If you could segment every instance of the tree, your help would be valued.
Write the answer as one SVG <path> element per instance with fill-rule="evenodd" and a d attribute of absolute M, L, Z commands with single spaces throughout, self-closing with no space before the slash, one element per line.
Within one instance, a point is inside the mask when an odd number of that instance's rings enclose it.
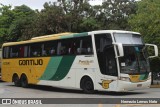
<path fill-rule="evenodd" d="M 37 23 L 38 21 L 37 26 L 39 26 L 38 28 L 42 34 L 51 34 L 56 33 L 63 32 L 65 31 L 64 18 L 64 12 L 63 12 L 61 7 L 56 5 L 56 3 L 50 3 L 52 2 L 47 3 L 47 1 L 44 5 L 44 9 L 39 13 Z"/>
<path fill-rule="evenodd" d="M 101 29 L 101 23 L 99 23 L 94 17 L 90 17 L 88 18 L 84 18 L 82 21 L 82 23 L 80 23 L 79 28 L 82 28 L 78 30 L 81 32 L 83 32 L 87 31 L 85 32 L 90 31 Z"/>
<path fill-rule="evenodd" d="M 35 14 L 35 12 L 31 9 L 28 7 L 24 5 L 20 6 L 16 6 L 14 9 L 10 9 L 13 7 L 9 6 L 1 5 L 0 12 L 0 36 L 1 44 L 6 41 L 13 41 L 22 40 L 22 38 L 27 39 L 29 35 L 29 34 L 26 33 L 28 32 L 25 32 L 28 27 L 29 26 L 31 25 L 33 17 Z"/>
<path fill-rule="evenodd" d="M 128 30 L 129 28 L 128 22 L 127 21 L 130 14 L 134 14 L 136 11 L 136 1 L 134 0 L 104 0 L 103 4 L 102 5 L 99 13 L 100 13 L 98 17 L 100 17 L 100 21 L 102 21 L 104 25 L 102 25 L 106 28 L 104 29 L 124 29 Z"/>
<path fill-rule="evenodd" d="M 29 39 L 30 37 L 30 33 L 28 31 L 32 29 L 28 29 L 32 27 L 31 24 L 32 26 L 32 21 L 34 20 L 33 18 L 35 15 L 35 11 L 30 8 L 29 7 L 25 5 L 20 5 L 22 6 L 17 6 L 12 10 L 14 14 L 14 20 L 11 24 L 9 30 L 9 34 L 11 41 L 15 41 L 20 40 Z"/>
<path fill-rule="evenodd" d="M 93 6 L 91 6 L 88 2 L 88 0 L 58 0 L 58 2 L 49 2 L 44 4 L 44 8 L 40 11 L 36 10 L 35 11 L 30 8 L 29 7 L 24 5 L 20 6 L 16 6 L 15 8 L 11 9 L 11 6 L 6 6 L 2 5 L 0 9 L 0 39 L 3 41 L 16 41 L 29 39 L 35 36 L 45 35 L 58 33 L 63 32 L 80 32 L 104 29 L 129 29 L 128 23 L 127 20 L 130 14 L 131 14 L 135 13 L 135 9 L 136 5 L 135 0 L 104 0 L 103 5 Z"/>
<path fill-rule="evenodd" d="M 12 10 L 11 11 L 11 6 L 6 6 L 1 4 L 0 7 L 1 5 L 0 10 L 0 44 L 2 44 L 4 42 L 9 40 L 10 39 L 9 36 L 9 30 L 8 30 L 10 26 L 13 21 L 14 17 L 14 14 Z"/>
<path fill-rule="evenodd" d="M 36 23 L 36 27 L 35 27 L 39 33 L 39 34 L 36 35 L 43 35 L 56 33 L 65 32 L 82 32 L 86 31 L 95 30 L 100 27 L 99 26 L 97 22 L 96 24 L 97 21 L 92 14 L 92 8 L 89 4 L 87 0 L 72 0 L 68 1 L 62 0 L 60 0 L 57 2 L 50 3 L 52 2 L 46 3 L 44 5 L 44 9 L 40 12 L 38 13 L 38 17 Z"/>
<path fill-rule="evenodd" d="M 86 24 L 87 21 L 88 23 L 88 19 L 92 19 L 93 22 L 93 18 L 91 18 L 92 8 L 90 4 L 89 5 L 88 0 L 67 0 L 69 1 L 63 0 L 59 0 L 60 5 L 62 8 L 65 14 L 65 19 L 64 24 L 67 25 L 67 29 L 68 27 L 67 31 L 76 32 L 80 32 L 84 29 L 81 27 L 85 26 L 83 24 L 87 25 Z"/>
<path fill-rule="evenodd" d="M 128 21 L 132 29 L 133 30 L 141 33 L 145 41 L 145 42 L 149 43 L 158 44 L 156 45 L 160 46 L 160 29 L 159 31 L 160 27 L 160 8 L 159 10 L 160 4 L 160 0 L 142 0 L 138 2 L 138 9 L 136 13 L 136 14 L 131 15 Z"/>

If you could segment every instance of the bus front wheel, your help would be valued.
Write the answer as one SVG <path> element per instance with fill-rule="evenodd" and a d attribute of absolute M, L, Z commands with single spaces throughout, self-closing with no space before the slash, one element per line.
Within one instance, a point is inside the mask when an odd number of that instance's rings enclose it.
<path fill-rule="evenodd" d="M 12 80 L 13 81 L 15 86 L 20 87 L 21 86 L 20 81 L 20 80 L 17 74 L 14 74 Z"/>
<path fill-rule="evenodd" d="M 28 86 L 28 80 L 26 75 L 24 74 L 22 74 L 20 81 L 21 79 L 21 85 L 23 88 L 27 88 Z"/>
<path fill-rule="evenodd" d="M 84 92 L 89 94 L 94 93 L 94 87 L 92 79 L 89 77 L 83 77 L 81 81 L 80 86 L 81 88 Z"/>

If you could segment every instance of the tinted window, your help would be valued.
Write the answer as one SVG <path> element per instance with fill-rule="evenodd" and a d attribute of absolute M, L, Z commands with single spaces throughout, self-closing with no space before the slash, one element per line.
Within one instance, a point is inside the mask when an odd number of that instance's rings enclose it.
<path fill-rule="evenodd" d="M 3 57 L 6 58 L 15 58 L 32 57 L 50 56 L 54 56 L 59 55 L 57 56 L 66 55 L 86 55 L 93 54 L 93 52 L 92 41 L 91 36 L 84 36 L 86 37 L 81 37 L 65 39 L 50 41 L 35 43 L 28 44 L 22 45 L 12 46 L 8 47 L 4 47 L 3 53 Z"/>
<path fill-rule="evenodd" d="M 42 56 L 53 56 L 58 54 L 56 54 L 57 52 L 57 43 L 59 42 L 55 41 L 47 41 L 49 42 L 44 42 L 42 45 Z"/>
<path fill-rule="evenodd" d="M 112 39 L 110 34 L 96 34 L 95 37 L 96 48 L 98 61 L 101 73 L 105 75 L 117 76 L 118 75 L 116 63 L 115 56 L 114 48 L 112 44 Z"/>
<path fill-rule="evenodd" d="M 19 55 L 19 49 L 20 51 L 19 46 L 13 46 L 11 47 L 10 48 L 10 58 L 17 58 Z"/>
<path fill-rule="evenodd" d="M 3 58 L 9 58 L 9 47 L 4 47 L 3 50 Z"/>
<path fill-rule="evenodd" d="M 30 56 L 33 57 L 37 57 L 42 55 L 42 44 L 40 43 L 33 43 L 35 44 L 31 44 L 30 47 Z"/>

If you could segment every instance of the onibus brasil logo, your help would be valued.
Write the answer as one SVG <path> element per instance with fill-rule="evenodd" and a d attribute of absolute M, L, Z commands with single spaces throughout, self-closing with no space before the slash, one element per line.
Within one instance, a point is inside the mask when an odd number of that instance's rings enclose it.
<path fill-rule="evenodd" d="M 13 104 L 42 104 L 42 101 L 41 100 L 33 99 L 4 99 L 0 100 L 3 101 L 0 103 L 5 105 L 8 104 L 6 105 Z"/>

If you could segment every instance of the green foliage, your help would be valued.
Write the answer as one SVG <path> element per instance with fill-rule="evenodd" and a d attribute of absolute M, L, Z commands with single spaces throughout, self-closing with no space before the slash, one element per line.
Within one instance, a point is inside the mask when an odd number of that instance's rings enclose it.
<path fill-rule="evenodd" d="M 10 25 L 13 21 L 14 15 L 13 16 L 13 11 L 11 10 L 11 6 L 6 6 L 0 5 L 1 6 L 2 6 L 0 9 L 0 36 L 1 40 L 0 38 L 1 45 L 3 41 L 4 42 L 8 40 L 9 40 L 8 35 L 9 35 L 9 31 L 8 30 L 10 26 Z"/>
<path fill-rule="evenodd" d="M 35 14 L 35 12 L 31 9 L 28 7 L 24 5 L 15 7 L 14 9 L 10 9 L 13 7 L 9 6 L 5 6 L 1 5 L 3 6 L 0 8 L 1 12 L 0 10 L 0 36 L 1 44 L 6 41 L 16 41 L 20 40 L 25 37 L 23 36 L 28 36 L 25 31 L 27 28 L 28 25 L 29 27 Z"/>
<path fill-rule="evenodd" d="M 136 5 L 135 0 L 105 0 L 102 5 L 91 6 L 88 2 L 88 0 L 58 0 L 58 2 L 49 2 L 44 4 L 44 8 L 40 11 L 31 9 L 27 6 L 23 5 L 12 8 L 11 6 L 7 6 L 1 5 L 0 10 L 0 36 L 1 44 L 6 41 L 16 41 L 29 39 L 35 36 L 37 36 L 57 33 L 64 32 L 80 32 L 96 30 L 103 29 L 129 29 L 129 26 L 127 20 L 129 15 L 135 13 L 135 7 Z"/>
<path fill-rule="evenodd" d="M 160 32 L 159 27 L 160 29 L 160 13 L 159 15 L 160 11 L 160 0 L 142 0 L 138 2 L 138 9 L 136 13 L 137 14 L 131 15 L 130 19 L 129 17 L 129 22 L 131 26 L 132 30 L 139 32 L 143 35 L 145 42 L 156 44 L 159 46 L 160 46 Z"/>
<path fill-rule="evenodd" d="M 91 17 L 89 18 L 83 19 L 81 25 L 80 23 L 80 27 L 81 29 L 82 27 L 81 32 L 89 31 L 91 31 L 101 29 L 100 23 L 98 22 L 97 21 L 95 18 Z M 84 31 L 82 31 L 82 30 L 83 30 Z"/>
<path fill-rule="evenodd" d="M 156 73 L 160 72 L 160 65 L 159 67 L 160 62 L 160 58 L 158 57 L 159 58 L 154 58 L 150 60 L 150 65 L 152 73 L 153 72 L 158 72 Z"/>
<path fill-rule="evenodd" d="M 134 14 L 136 11 L 136 4 L 135 0 L 105 0 L 105 2 L 103 2 L 101 9 L 100 15 L 101 15 L 100 19 L 101 19 L 104 25 L 102 25 L 106 28 L 104 29 L 124 29 L 128 30 L 129 28 L 129 26 L 127 22 L 128 18 L 130 14 Z"/>
<path fill-rule="evenodd" d="M 15 7 L 12 11 L 10 7 L 8 10 L 12 13 L 13 16 L 9 22 L 9 23 L 5 30 L 4 27 L 0 27 L 1 30 L 3 30 L 3 34 L 0 33 L 3 37 L 7 37 L 8 38 L 4 40 L 6 41 L 12 41 L 23 40 L 28 39 L 35 36 L 50 34 L 62 32 L 80 32 L 96 30 L 103 29 L 129 29 L 127 21 L 129 14 L 134 13 L 135 9 L 135 4 L 134 0 L 125 0 L 121 1 L 117 0 L 106 0 L 103 4 L 102 6 L 91 6 L 88 2 L 88 0 L 58 0 L 58 2 L 50 3 L 52 2 L 46 3 L 44 5 L 44 9 L 39 12 L 40 11 L 34 11 L 32 10 L 28 7 L 24 5 L 16 7 Z M 0 17 L 1 21 L 4 17 L 3 13 Z M 7 19 L 4 21 L 6 25 L 7 23 Z M 11 18 L 8 15 L 7 18 Z M 4 36 L 5 33 L 8 36 Z"/>

